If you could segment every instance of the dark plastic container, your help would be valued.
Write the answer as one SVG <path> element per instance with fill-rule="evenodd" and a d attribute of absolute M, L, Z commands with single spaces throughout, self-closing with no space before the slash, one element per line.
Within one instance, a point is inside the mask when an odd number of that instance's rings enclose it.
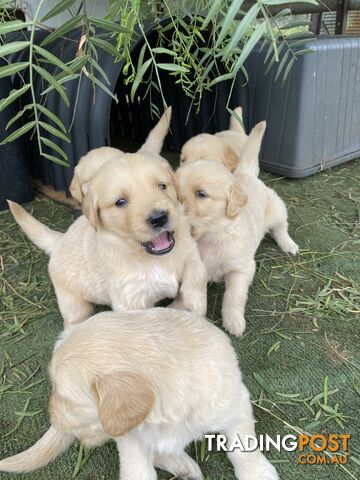
<path fill-rule="evenodd" d="M 264 61 L 266 52 L 255 51 L 249 58 L 247 65 L 250 80 L 251 126 L 266 118 L 267 130 L 265 134 L 261 156 L 261 167 L 274 173 L 295 178 L 304 177 L 360 156 L 360 37 L 337 37 L 316 37 L 300 48 L 311 48 L 313 52 L 300 57 L 294 64 L 291 72 L 284 86 L 279 81 L 275 82 L 276 66 L 266 75 Z"/>
<path fill-rule="evenodd" d="M 20 137 L 14 141 L 0 146 L 0 210 L 8 209 L 7 199 L 22 203 L 27 202 L 33 199 L 33 191 L 24 138 Z M 0 115 L 0 131 L 1 139 L 3 139 L 13 131 L 21 126 L 15 123 L 7 132 L 5 128 L 8 122 L 18 111 L 16 102 L 14 102 L 3 111 Z M 11 77 L 0 78 L 0 97 L 5 99 L 13 87 Z"/>

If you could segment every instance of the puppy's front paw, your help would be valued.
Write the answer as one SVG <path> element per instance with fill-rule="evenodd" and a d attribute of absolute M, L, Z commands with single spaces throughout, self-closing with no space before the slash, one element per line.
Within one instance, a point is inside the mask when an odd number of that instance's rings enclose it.
<path fill-rule="evenodd" d="M 226 330 L 231 334 L 239 337 L 242 336 L 245 330 L 246 326 L 246 321 L 244 315 L 239 313 L 235 314 L 231 314 L 223 312 L 223 325 Z"/>
<path fill-rule="evenodd" d="M 290 236 L 287 236 L 287 238 L 282 240 L 279 244 L 280 248 L 286 253 L 289 253 L 293 255 L 297 255 L 299 252 L 299 246 L 292 240 Z"/>
<path fill-rule="evenodd" d="M 236 478 L 239 480 L 279 480 L 279 476 L 274 466 L 267 460 L 265 456 L 261 454 L 261 455 L 255 462 L 255 458 L 249 465 L 242 465 L 236 472 Z"/>
<path fill-rule="evenodd" d="M 299 247 L 290 237 L 289 241 L 283 250 L 286 252 L 291 254 L 295 256 L 296 255 L 299 253 Z"/>

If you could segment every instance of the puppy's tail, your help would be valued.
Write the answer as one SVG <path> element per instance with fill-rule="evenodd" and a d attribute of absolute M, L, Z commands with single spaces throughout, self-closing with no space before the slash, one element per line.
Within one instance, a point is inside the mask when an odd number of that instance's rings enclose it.
<path fill-rule="evenodd" d="M 145 142 L 142 146 L 139 152 L 145 151 L 157 154 L 160 154 L 164 141 L 169 129 L 171 118 L 172 108 L 171 106 L 166 109 L 158 122 L 155 126 L 150 132 Z"/>
<path fill-rule="evenodd" d="M 17 473 L 24 472 L 28 472 L 45 466 L 65 451 L 70 446 L 74 439 L 73 435 L 68 435 L 60 432 L 51 425 L 47 432 L 31 447 L 23 452 L 4 459 L 0 461 L 0 471 L 7 472 L 13 472 Z"/>
<path fill-rule="evenodd" d="M 262 121 L 256 125 L 251 131 L 244 145 L 241 155 L 241 160 L 239 164 L 233 173 L 236 174 L 246 173 L 257 177 L 259 174 L 259 156 L 263 137 L 265 132 L 266 126 L 266 121 Z"/>
<path fill-rule="evenodd" d="M 9 207 L 16 221 L 25 233 L 33 243 L 48 254 L 50 254 L 56 242 L 63 234 L 59 232 L 52 230 L 37 220 L 22 207 L 18 203 L 8 200 Z"/>

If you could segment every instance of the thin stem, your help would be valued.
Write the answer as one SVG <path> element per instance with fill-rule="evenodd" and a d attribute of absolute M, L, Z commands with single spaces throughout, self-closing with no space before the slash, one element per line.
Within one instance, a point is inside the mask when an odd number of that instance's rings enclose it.
<path fill-rule="evenodd" d="M 29 50 L 29 77 L 30 89 L 32 100 L 35 121 L 37 140 L 38 145 L 40 154 L 41 155 L 43 154 L 42 147 L 40 130 L 39 117 L 37 106 L 36 97 L 34 88 L 33 75 L 34 74 L 33 67 L 33 60 L 34 40 L 37 23 L 37 19 L 39 15 L 42 6 L 45 0 L 40 0 L 34 15 L 31 30 Z"/>

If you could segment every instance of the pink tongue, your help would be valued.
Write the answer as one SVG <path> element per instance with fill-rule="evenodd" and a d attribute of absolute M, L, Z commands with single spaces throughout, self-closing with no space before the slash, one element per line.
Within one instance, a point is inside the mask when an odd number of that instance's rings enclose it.
<path fill-rule="evenodd" d="M 169 248 L 170 244 L 170 242 L 168 236 L 168 232 L 163 232 L 157 237 L 151 240 L 152 245 L 153 243 L 154 249 L 154 250 L 159 251 Z"/>

